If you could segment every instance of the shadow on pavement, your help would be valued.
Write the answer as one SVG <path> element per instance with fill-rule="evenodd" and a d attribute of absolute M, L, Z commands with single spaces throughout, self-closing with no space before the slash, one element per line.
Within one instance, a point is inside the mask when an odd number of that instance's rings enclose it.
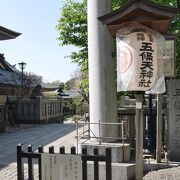
<path fill-rule="evenodd" d="M 16 162 L 16 146 L 20 143 L 24 144 L 24 148 L 28 148 L 26 147 L 30 144 L 34 145 L 33 146 L 33 151 L 36 151 L 39 145 L 44 145 L 42 146 L 48 145 L 54 142 L 56 144 L 52 144 L 56 147 L 57 146 L 59 147 L 64 145 L 65 147 L 67 142 L 68 145 L 75 143 L 73 142 L 75 141 L 74 134 L 71 133 L 76 129 L 75 124 L 70 123 L 67 123 L 63 124 L 47 124 L 35 125 L 31 127 L 27 128 L 19 128 L 19 130 L 15 130 L 15 131 L 2 134 L 0 134 L 0 164 L 8 164 L 14 162 Z"/>

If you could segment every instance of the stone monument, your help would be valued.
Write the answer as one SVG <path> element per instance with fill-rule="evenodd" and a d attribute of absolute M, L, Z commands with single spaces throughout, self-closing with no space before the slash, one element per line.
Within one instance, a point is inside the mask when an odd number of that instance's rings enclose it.
<path fill-rule="evenodd" d="M 180 161 L 180 154 L 179 156 L 180 150 L 180 80 L 170 80 L 168 84 L 169 90 L 168 89 L 169 99 L 169 107 L 168 126 L 168 146 L 169 156 L 171 161 Z"/>

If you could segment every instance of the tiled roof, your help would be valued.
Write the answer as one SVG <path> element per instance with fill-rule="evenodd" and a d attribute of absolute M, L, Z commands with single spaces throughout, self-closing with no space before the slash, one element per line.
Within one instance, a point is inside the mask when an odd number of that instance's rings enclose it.
<path fill-rule="evenodd" d="M 22 73 L 20 71 L 14 67 L 16 66 L 14 65 L 12 65 L 8 63 L 5 59 L 4 54 L 0 54 L 0 68 L 8 71 L 13 72 L 20 74 Z"/>
<path fill-rule="evenodd" d="M 56 90 L 60 87 L 58 86 L 57 86 L 47 83 L 42 83 L 44 82 L 41 83 L 42 89 L 51 90 L 51 91 Z"/>
<path fill-rule="evenodd" d="M 1 26 L 0 27 L 0 40 L 6 40 L 15 38 L 19 36 L 20 35 L 22 34 L 18 32 L 16 32 L 14 31 Z"/>
<path fill-rule="evenodd" d="M 79 95 L 78 90 L 63 90 L 63 92 L 67 95 L 69 96 L 62 97 L 65 98 L 73 98 Z"/>
<path fill-rule="evenodd" d="M 21 85 L 21 72 L 17 70 L 14 66 L 10 65 L 5 59 L 3 54 L 0 54 L 0 85 L 19 85 L 17 86 Z"/>
<path fill-rule="evenodd" d="M 58 95 L 63 97 L 66 96 L 70 96 L 68 95 L 63 91 L 61 87 L 59 87 L 57 91 Z"/>
<path fill-rule="evenodd" d="M 15 85 L 20 86 L 21 84 L 21 75 L 14 72 L 9 72 L 11 71 L 4 70 L 0 68 L 0 85 Z"/>
<path fill-rule="evenodd" d="M 21 86 L 21 77 L 22 79 L 21 75 L 22 75 L 20 71 L 6 61 L 3 54 L 0 54 L 0 86 Z M 43 91 L 51 91 L 56 90 L 60 87 L 59 86 L 55 86 L 50 84 L 44 83 L 42 81 L 41 86 Z M 33 88 L 38 84 L 32 84 L 31 87 Z"/>

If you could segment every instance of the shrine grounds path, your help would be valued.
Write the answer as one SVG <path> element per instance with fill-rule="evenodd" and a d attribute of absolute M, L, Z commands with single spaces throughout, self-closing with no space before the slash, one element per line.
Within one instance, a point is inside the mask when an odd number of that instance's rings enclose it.
<path fill-rule="evenodd" d="M 20 143 L 24 143 L 24 149 L 26 149 L 28 144 L 33 144 L 33 150 L 37 150 L 38 145 L 44 145 L 45 152 L 49 151 L 48 150 L 49 146 L 53 145 L 55 148 L 55 152 L 58 152 L 59 147 L 63 145 L 66 147 L 66 152 L 69 152 L 71 146 L 75 145 L 75 133 L 76 135 L 75 125 L 70 119 L 63 124 L 52 124 L 30 125 L 21 125 L 20 128 L 13 128 L 7 129 L 7 132 L 3 134 L 0 134 L 0 180 L 17 180 L 17 176 L 16 155 L 16 145 Z M 149 173 L 144 176 L 143 180 L 180 180 L 180 167 L 174 167 L 176 168 L 164 169 L 157 171 L 153 171 Z M 37 170 L 36 165 L 34 170 L 35 174 L 35 180 L 37 179 Z M 27 173 L 27 165 L 25 165 L 25 176 Z M 79 128 L 82 130 L 82 127 Z"/>
<path fill-rule="evenodd" d="M 70 152 L 70 148 L 75 145 L 75 138 L 76 130 L 75 125 L 70 119 L 63 124 L 50 124 L 28 125 L 20 125 L 20 128 L 16 127 L 7 129 L 7 132 L 3 134 L 0 134 L 0 180 L 17 180 L 16 161 L 16 147 L 19 143 L 23 143 L 24 150 L 27 150 L 27 146 L 30 144 L 34 145 L 33 146 L 33 150 L 37 150 L 37 148 L 40 144 L 44 145 L 44 151 L 48 153 L 48 149 L 52 144 L 55 148 L 55 152 L 58 152 L 60 146 L 65 146 L 66 148 L 66 152 Z M 26 168 L 25 172 L 28 169 Z"/>

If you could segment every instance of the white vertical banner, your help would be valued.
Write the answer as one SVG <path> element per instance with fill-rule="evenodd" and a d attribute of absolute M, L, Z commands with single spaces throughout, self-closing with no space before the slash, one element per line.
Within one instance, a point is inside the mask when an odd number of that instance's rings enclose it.
<path fill-rule="evenodd" d="M 43 153 L 41 156 L 41 161 L 42 167 L 41 172 L 42 176 L 42 180 L 81 180 L 82 178 L 82 172 L 81 157 L 80 155 L 62 154 L 53 154 Z"/>
<path fill-rule="evenodd" d="M 117 91 L 144 91 L 161 92 L 165 92 L 165 86 L 164 75 L 163 70 L 162 57 L 164 46 L 163 42 L 164 42 L 163 36 L 161 34 L 141 25 L 135 24 L 131 24 L 130 26 L 123 28 L 125 29 L 120 29 L 117 33 L 116 37 L 117 53 Z"/>

